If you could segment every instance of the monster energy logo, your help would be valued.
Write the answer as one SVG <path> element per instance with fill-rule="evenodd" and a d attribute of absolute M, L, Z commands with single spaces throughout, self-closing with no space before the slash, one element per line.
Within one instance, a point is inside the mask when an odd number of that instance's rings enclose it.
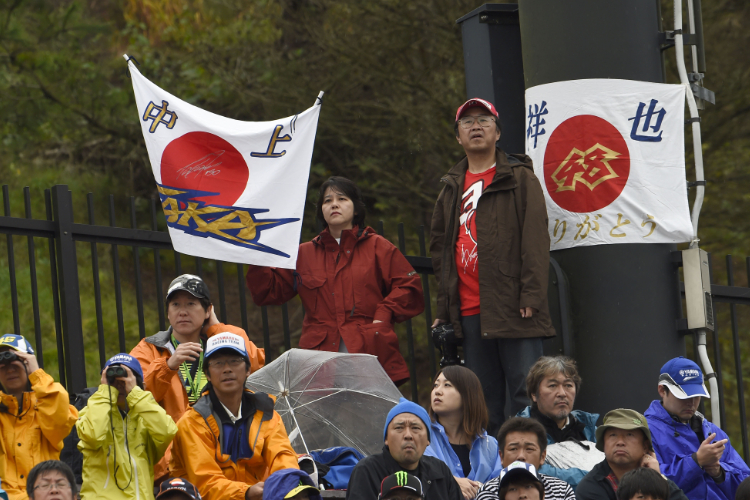
<path fill-rule="evenodd" d="M 402 487 L 406 486 L 408 479 L 408 474 L 403 471 L 399 471 L 395 473 L 398 487 Z"/>

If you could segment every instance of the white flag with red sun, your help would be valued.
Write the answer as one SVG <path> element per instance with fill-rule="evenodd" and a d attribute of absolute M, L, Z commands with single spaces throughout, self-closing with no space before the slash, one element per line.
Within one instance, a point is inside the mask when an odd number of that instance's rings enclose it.
<path fill-rule="evenodd" d="M 267 122 L 246 122 L 227 118 L 208 112 L 175 97 L 145 78 L 130 59 L 128 65 L 132 80 L 139 119 L 173 246 L 180 253 L 223 261 L 295 269 L 311 160 L 320 109 L 322 92 L 311 108 L 294 116 Z"/>
<path fill-rule="evenodd" d="M 591 79 L 560 82 L 537 86 L 526 90 L 526 152 L 532 159 L 546 197 L 552 250 L 583 246 L 618 243 L 676 243 L 690 241 L 692 233 L 687 194 L 684 146 L 685 86 L 610 79 Z"/>

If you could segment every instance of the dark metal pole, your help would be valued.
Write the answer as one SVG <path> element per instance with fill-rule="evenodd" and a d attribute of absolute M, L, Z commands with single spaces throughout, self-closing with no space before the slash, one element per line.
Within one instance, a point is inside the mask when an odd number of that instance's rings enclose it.
<path fill-rule="evenodd" d="M 467 98 L 478 97 L 492 102 L 498 111 L 502 127 L 502 134 L 498 144 L 504 151 L 512 153 L 522 153 L 524 149 L 524 98 L 523 63 L 521 55 L 521 40 L 518 8 L 518 4 L 485 4 L 456 21 L 462 28 Z"/>
<path fill-rule="evenodd" d="M 84 345 L 82 327 L 78 271 L 75 243 L 73 239 L 73 215 L 71 195 L 66 185 L 57 185 L 52 188 L 52 205 L 56 224 L 57 258 L 57 265 L 59 276 L 59 287 L 61 304 L 64 350 L 67 379 L 66 389 L 71 393 L 81 392 L 86 386 Z"/>
<path fill-rule="evenodd" d="M 684 338 L 677 331 L 676 323 L 681 307 L 676 267 L 670 253 L 677 248 L 670 244 L 612 244 L 554 251 L 553 256 L 567 276 L 572 296 L 573 326 L 577 360 L 584 383 L 576 402 L 576 408 L 602 413 L 622 406 L 644 412 L 651 400 L 658 398 L 657 381 L 660 367 L 670 358 L 685 354 Z M 599 0 L 534 0 L 520 3 L 520 19 L 525 84 L 527 88 L 553 82 L 590 78 L 615 78 L 653 82 L 663 82 L 659 32 L 658 0 L 630 0 L 626 2 L 603 2 Z"/>

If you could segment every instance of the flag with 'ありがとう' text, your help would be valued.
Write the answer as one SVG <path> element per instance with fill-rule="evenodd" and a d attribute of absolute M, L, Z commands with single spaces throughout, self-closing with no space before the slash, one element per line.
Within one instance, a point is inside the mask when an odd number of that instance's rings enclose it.
<path fill-rule="evenodd" d="M 129 58 L 125 55 L 132 80 L 139 119 L 173 246 L 180 253 L 223 261 L 295 269 L 311 160 L 321 103 L 322 92 L 312 107 L 294 116 L 267 122 L 246 122 L 223 117 L 201 109 L 170 94 L 144 77 Z"/>
<path fill-rule="evenodd" d="M 690 241 L 693 232 L 689 212 L 686 182 L 684 145 L 685 86 L 611 79 L 591 79 L 558 82 L 532 87 L 526 91 L 526 152 L 533 160 L 535 173 L 540 180 L 546 199 L 552 250 L 583 246 L 623 243 L 676 243 Z"/>

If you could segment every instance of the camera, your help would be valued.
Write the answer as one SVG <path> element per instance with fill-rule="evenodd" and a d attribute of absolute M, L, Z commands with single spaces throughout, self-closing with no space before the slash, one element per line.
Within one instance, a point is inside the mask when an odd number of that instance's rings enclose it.
<path fill-rule="evenodd" d="M 113 385 L 116 378 L 123 377 L 127 377 L 128 375 L 126 371 L 122 366 L 118 365 L 111 365 L 107 371 L 106 376 L 107 381 L 108 385 Z"/>
<path fill-rule="evenodd" d="M 458 346 L 462 344 L 462 339 L 457 338 L 452 324 L 448 323 L 443 323 L 432 329 L 432 339 L 435 346 L 441 353 L 441 357 L 440 364 L 441 368 L 452 365 L 457 365 L 464 366 L 464 361 L 458 356 Z"/>
<path fill-rule="evenodd" d="M 16 353 L 12 351 L 3 351 L 5 352 L 0 352 L 0 364 L 9 364 L 12 362 L 20 359 Z"/>

